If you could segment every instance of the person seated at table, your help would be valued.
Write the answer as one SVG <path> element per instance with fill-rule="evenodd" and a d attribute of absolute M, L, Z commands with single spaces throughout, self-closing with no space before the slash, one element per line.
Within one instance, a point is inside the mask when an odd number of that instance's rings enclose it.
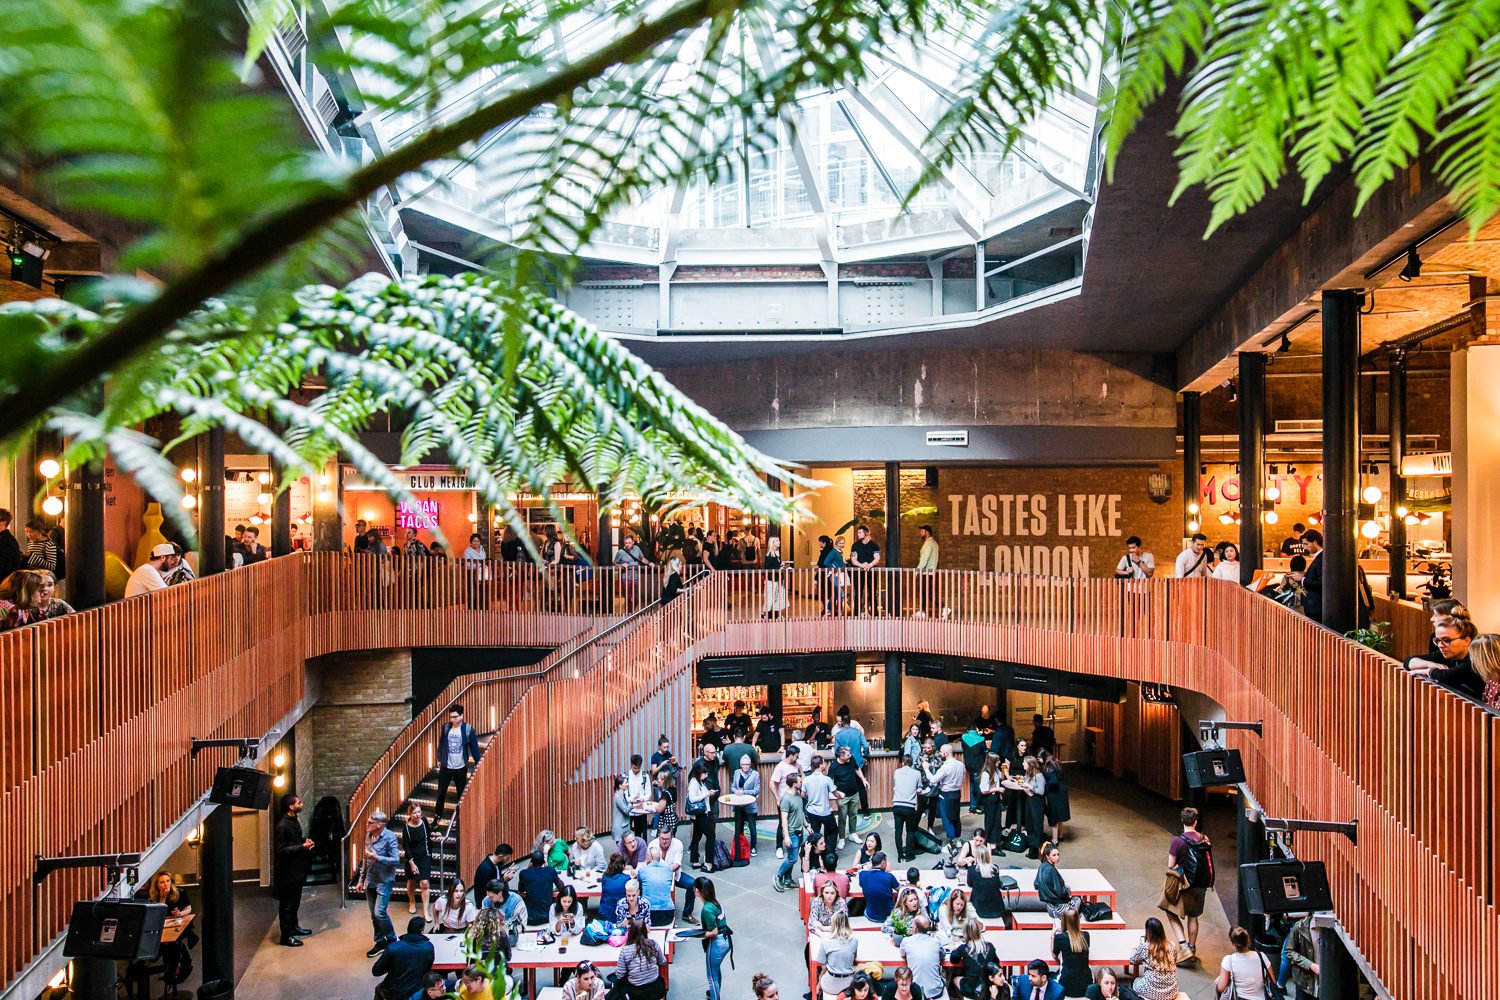
<path fill-rule="evenodd" d="M 838 858 L 836 852 L 828 851 L 821 856 L 822 868 L 813 878 L 813 892 L 819 891 L 824 883 L 831 882 L 835 884 L 841 898 L 848 899 L 850 892 L 850 881 L 847 874 L 838 870 Z"/>
<path fill-rule="evenodd" d="M 617 851 L 625 856 L 627 862 L 626 871 L 634 875 L 636 868 L 647 862 L 647 850 L 649 846 L 643 838 L 637 836 L 632 832 L 628 832 L 617 844 Z"/>
<path fill-rule="evenodd" d="M 830 932 L 822 938 L 822 957 L 823 971 L 819 981 L 819 989 L 824 1000 L 835 1000 L 849 986 L 854 974 L 858 943 L 849 926 L 847 913 L 841 909 L 833 913 Z"/>
<path fill-rule="evenodd" d="M 483 967 L 493 968 L 500 959 L 509 962 L 511 955 L 512 937 L 503 912 L 499 908 L 482 909 L 466 931 L 464 953 Z M 508 985 L 496 982 L 491 991 L 508 995 Z"/>
<path fill-rule="evenodd" d="M 906 885 L 902 888 L 910 888 L 916 891 L 921 898 L 923 907 L 927 909 L 930 905 L 930 897 L 926 889 L 921 886 L 921 870 L 916 867 L 909 867 L 906 871 Z"/>
<path fill-rule="evenodd" d="M 411 1000 L 441 1000 L 448 995 L 448 986 L 446 978 L 441 972 L 427 972 L 422 979 L 422 987 Z"/>
<path fill-rule="evenodd" d="M 385 977 L 374 992 L 378 1000 L 410 1000 L 424 989 L 424 977 L 431 971 L 435 956 L 434 946 L 424 933 L 426 921 L 419 915 L 409 920 L 405 934 L 391 942 L 375 963 L 372 971 L 373 975 Z"/>
<path fill-rule="evenodd" d="M 960 995 L 975 1000 L 983 996 L 988 978 L 985 968 L 996 963 L 998 958 L 994 945 L 984 939 L 984 924 L 976 917 L 971 915 L 964 922 L 962 944 L 951 954 L 951 961 L 961 969 L 958 985 Z"/>
<path fill-rule="evenodd" d="M 647 901 L 651 916 L 650 925 L 654 927 L 669 926 L 674 922 L 675 908 L 671 894 L 676 880 L 674 871 L 664 861 L 660 847 L 653 843 L 648 850 L 648 862 L 637 869 L 636 875 L 641 893 Z"/>
<path fill-rule="evenodd" d="M 476 906 L 482 907 L 485 892 L 491 881 L 497 879 L 508 881 L 510 874 L 510 865 L 513 853 L 510 845 L 501 843 L 478 865 L 475 873 L 473 898 Z"/>
<path fill-rule="evenodd" d="M 548 925 L 554 934 L 581 934 L 586 922 L 586 910 L 578 898 L 575 887 L 565 885 L 558 894 L 548 913 Z"/>
<path fill-rule="evenodd" d="M 876 852 L 871 860 L 873 867 L 859 873 L 859 880 L 865 903 L 864 914 L 873 922 L 882 922 L 891 914 L 899 884 L 889 870 L 889 860 L 883 852 Z"/>
<path fill-rule="evenodd" d="M 652 845 L 660 850 L 663 862 L 674 872 L 675 885 L 685 890 L 685 899 L 682 916 L 685 921 L 691 924 L 697 924 L 698 920 L 692 915 L 696 900 L 695 891 L 695 880 L 682 870 L 683 848 L 681 840 L 674 837 L 668 828 L 660 828 Z"/>
<path fill-rule="evenodd" d="M 458 1000 L 495 1000 L 489 982 L 482 969 L 474 965 L 468 965 L 459 975 L 455 994 Z"/>
<path fill-rule="evenodd" d="M 881 930 L 896 940 L 910 933 L 916 917 L 923 914 L 925 910 L 919 895 L 909 887 L 901 889 L 895 905 L 881 926 Z"/>
<path fill-rule="evenodd" d="M 500 913 L 509 935 L 517 935 L 525 927 L 527 912 L 525 905 L 519 894 L 511 891 L 508 883 L 499 879 L 493 879 L 488 886 L 479 911 L 493 910 Z"/>
<path fill-rule="evenodd" d="M 546 858 L 542 851 L 532 851 L 529 867 L 518 873 L 518 892 L 526 906 L 528 926 L 538 926 L 546 923 L 555 892 L 565 887 L 557 871 L 546 863 Z"/>
<path fill-rule="evenodd" d="M 651 937 L 648 925 L 643 920 L 631 923 L 625 942 L 620 951 L 615 969 L 616 982 L 624 981 L 627 1000 L 663 1000 L 668 988 L 662 978 L 662 971 L 667 965 L 666 955 Z M 669 906 L 668 913 L 669 918 L 673 909 Z"/>
<path fill-rule="evenodd" d="M 1012 992 L 1010 980 L 1001 966 L 995 963 L 989 963 L 985 969 L 985 981 L 978 1000 L 1012 1000 Z"/>
<path fill-rule="evenodd" d="M 1101 967 L 1095 971 L 1093 984 L 1089 986 L 1086 994 L 1087 1000 L 1116 1000 L 1121 996 L 1119 986 L 1118 978 L 1113 968 L 1107 967 Z"/>
<path fill-rule="evenodd" d="M 1083 899 L 1072 894 L 1058 870 L 1060 859 L 1060 849 L 1055 842 L 1044 845 L 1041 854 L 1042 861 L 1037 870 L 1035 886 L 1040 900 L 1046 907 L 1049 915 L 1057 921 L 1065 909 L 1081 909 L 1084 903 Z"/>
<path fill-rule="evenodd" d="M 468 896 L 461 880 L 455 879 L 453 884 L 434 904 L 434 928 L 440 931 L 464 931 L 476 917 L 479 911 Z"/>
<path fill-rule="evenodd" d="M 573 974 L 562 986 L 562 1000 L 603 1000 L 608 991 L 591 960 L 584 959 L 578 963 Z"/>
<path fill-rule="evenodd" d="M 864 839 L 861 846 L 858 863 L 859 869 L 868 869 L 874 867 L 873 859 L 876 854 L 882 851 L 883 847 L 880 835 L 875 832 L 870 832 Z"/>
<path fill-rule="evenodd" d="M 1058 981 L 1063 986 L 1066 997 L 1083 1000 L 1091 983 L 1089 955 L 1090 933 L 1081 929 L 1079 909 L 1070 907 L 1061 912 L 1059 930 L 1053 934 L 1053 958 L 1060 966 Z"/>
<path fill-rule="evenodd" d="M 566 870 L 569 858 L 569 850 L 568 845 L 557 838 L 553 831 L 544 829 L 538 834 L 533 846 L 533 855 L 539 852 L 544 856 L 546 865 L 560 872 Z"/>
<path fill-rule="evenodd" d="M 968 895 L 961 889 L 956 888 L 951 890 L 938 909 L 937 919 L 939 940 L 950 950 L 962 944 L 964 923 L 973 913 L 969 904 Z"/>
<path fill-rule="evenodd" d="M 192 962 L 189 951 L 199 943 L 199 938 L 190 922 L 176 941 L 162 943 L 161 958 L 165 971 L 164 978 L 171 982 L 183 982 L 192 970 Z M 177 886 L 171 873 L 162 870 L 151 881 L 149 891 L 150 902 L 168 905 L 168 917 L 179 919 L 190 917 L 193 912 L 190 898 L 186 889 Z"/>
<path fill-rule="evenodd" d="M 988 844 L 981 844 L 976 850 L 975 862 L 967 869 L 971 895 L 970 902 L 977 916 L 982 920 L 1002 919 L 1007 929 L 1015 929 L 1015 923 L 1000 887 L 1000 867 L 993 861 Z"/>
<path fill-rule="evenodd" d="M 592 831 L 588 827 L 580 826 L 575 831 L 575 842 L 569 850 L 569 859 L 578 873 L 591 872 L 602 875 L 606 867 L 606 858 L 602 845 L 597 842 Z"/>
<path fill-rule="evenodd" d="M 833 882 L 825 882 L 817 891 L 809 906 L 808 928 L 810 932 L 826 935 L 831 932 L 834 914 L 842 913 L 847 921 L 848 909 L 845 899 L 839 895 L 837 887 Z"/>
<path fill-rule="evenodd" d="M 641 886 L 638 879 L 629 879 L 626 883 L 624 895 L 617 901 L 612 916 L 615 926 L 622 930 L 627 930 L 630 922 L 637 919 L 650 921 L 651 915 L 650 906 L 641 894 Z M 601 909 L 601 919 L 607 919 Z"/>
<path fill-rule="evenodd" d="M 942 971 L 943 953 L 942 946 L 934 934 L 934 925 L 928 916 L 920 915 L 914 920 L 913 933 L 902 940 L 899 950 L 907 966 L 911 969 L 914 987 L 921 990 L 927 1000 L 944 1000 L 946 993 L 946 980 Z"/>
<path fill-rule="evenodd" d="M 1128 960 L 1129 964 L 1140 967 L 1142 974 L 1136 978 L 1132 986 L 1136 994 L 1143 1000 L 1176 1000 L 1180 989 L 1176 973 L 1177 961 L 1177 949 L 1168 941 L 1163 924 L 1159 919 L 1152 917 L 1145 921 L 1142 939 Z"/>
<path fill-rule="evenodd" d="M 954 863 L 956 867 L 964 868 L 973 864 L 975 860 L 975 851 L 978 846 L 989 843 L 984 830 L 981 826 L 975 829 L 969 840 L 963 841 L 955 858 Z M 993 856 L 993 848 L 991 850 Z"/>
<path fill-rule="evenodd" d="M 616 906 L 624 897 L 627 883 L 634 877 L 627 871 L 627 861 L 623 853 L 615 852 L 609 856 L 608 862 L 600 881 L 601 894 L 598 904 L 598 914 L 602 920 L 612 919 Z"/>
<path fill-rule="evenodd" d="M 829 850 L 827 839 L 825 833 L 815 831 L 807 833 L 804 837 L 801 852 L 801 865 L 800 870 L 804 873 L 821 871 L 821 859 Z"/>
<path fill-rule="evenodd" d="M 853 975 L 847 988 L 839 994 L 837 1000 L 877 1000 L 874 982 L 866 972 L 858 972 Z"/>
<path fill-rule="evenodd" d="M 1055 980 L 1049 978 L 1047 962 L 1040 959 L 1034 959 L 1027 965 L 1027 974 L 1014 977 L 1012 988 L 1014 1000 L 1062 1000 L 1064 993 L 1063 987 Z"/>

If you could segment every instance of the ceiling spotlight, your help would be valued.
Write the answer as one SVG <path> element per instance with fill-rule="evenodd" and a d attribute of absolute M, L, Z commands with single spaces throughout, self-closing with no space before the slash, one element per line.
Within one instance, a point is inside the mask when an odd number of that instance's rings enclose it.
<path fill-rule="evenodd" d="M 1368 485 L 1362 492 L 1362 496 L 1365 502 L 1370 504 L 1374 504 L 1379 502 L 1383 495 L 1382 491 L 1378 486 L 1372 485 Z"/>
<path fill-rule="evenodd" d="M 42 502 L 42 509 L 43 513 L 49 516 L 57 516 L 63 511 L 63 501 L 59 498 L 55 496 L 49 496 Z"/>
<path fill-rule="evenodd" d="M 1371 520 L 1365 522 L 1361 528 L 1361 534 L 1367 539 L 1375 539 L 1381 533 L 1381 526 L 1377 521 Z"/>
<path fill-rule="evenodd" d="M 182 469 L 180 473 L 181 479 L 186 483 L 190 484 L 196 481 L 197 477 L 197 473 L 195 469 L 188 467 Z"/>
<path fill-rule="evenodd" d="M 467 516 L 467 518 L 470 523 L 477 523 L 477 514 L 471 512 Z"/>
<path fill-rule="evenodd" d="M 274 777 L 272 783 L 274 787 L 279 789 L 285 787 L 286 783 L 286 776 L 279 774 Z"/>
<path fill-rule="evenodd" d="M 1309 525 L 1315 526 L 1321 523 L 1321 516 L 1317 513 L 1309 515 L 1308 519 Z"/>
<path fill-rule="evenodd" d="M 1282 333 L 1281 341 L 1276 353 L 1281 354 L 1285 354 L 1289 352 L 1291 345 L 1289 331 Z"/>
<path fill-rule="evenodd" d="M 1272 463 L 1269 467 L 1269 473 L 1271 476 L 1275 476 L 1279 475 L 1278 465 Z"/>
<path fill-rule="evenodd" d="M 185 509 L 193 509 L 197 504 L 197 500 L 195 496 L 191 494 L 187 494 L 182 497 L 181 504 Z"/>
<path fill-rule="evenodd" d="M 61 467 L 57 461 L 49 458 L 44 460 L 39 463 L 38 470 L 44 478 L 51 479 L 57 476 L 61 470 Z"/>
<path fill-rule="evenodd" d="M 331 493 L 327 490 L 321 490 L 318 495 L 319 502 L 328 502 L 331 498 Z"/>
<path fill-rule="evenodd" d="M 274 767 L 279 769 L 285 766 L 286 760 L 285 754 L 278 752 L 273 758 L 272 762 Z"/>
<path fill-rule="evenodd" d="M 1295 475 L 1297 470 L 1295 466 L 1296 465 L 1288 464 L 1287 469 L 1287 475 Z"/>
<path fill-rule="evenodd" d="M 1398 506 L 1395 512 L 1397 516 L 1402 517 L 1406 517 L 1408 513 L 1408 509 L 1404 506 Z"/>
<path fill-rule="evenodd" d="M 1279 520 L 1279 514 L 1274 510 L 1263 512 L 1262 518 L 1265 523 L 1275 525 Z"/>
<path fill-rule="evenodd" d="M 1406 262 L 1399 274 L 1400 280 L 1409 281 L 1421 275 L 1421 259 L 1415 246 L 1408 250 Z"/>

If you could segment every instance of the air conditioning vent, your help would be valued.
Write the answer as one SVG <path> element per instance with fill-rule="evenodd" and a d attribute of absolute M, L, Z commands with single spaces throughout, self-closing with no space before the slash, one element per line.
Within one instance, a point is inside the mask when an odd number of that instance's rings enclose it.
<path fill-rule="evenodd" d="M 950 431 L 927 431 L 925 437 L 926 446 L 945 447 L 968 447 L 968 430 L 952 430 Z"/>
<path fill-rule="evenodd" d="M 1322 433 L 1322 419 L 1315 420 L 1275 420 L 1275 433 Z"/>
<path fill-rule="evenodd" d="M 303 26 L 294 9 L 278 26 L 278 32 L 290 59 L 294 63 L 299 59 L 306 46 L 307 40 Z"/>

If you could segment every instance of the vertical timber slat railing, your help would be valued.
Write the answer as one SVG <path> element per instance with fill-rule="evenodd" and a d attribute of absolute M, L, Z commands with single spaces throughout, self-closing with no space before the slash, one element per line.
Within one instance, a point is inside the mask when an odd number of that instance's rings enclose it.
<path fill-rule="evenodd" d="M 1297 840 L 1298 855 L 1327 863 L 1340 919 L 1387 988 L 1403 998 L 1476 1000 L 1500 994 L 1500 921 L 1494 908 L 1500 831 L 1494 784 L 1500 769 L 1500 718 L 1259 597 L 1221 581 L 1069 579 L 952 571 L 883 570 L 833 577 L 820 570 L 714 573 L 674 601 L 611 633 L 603 597 L 612 595 L 617 617 L 635 609 L 660 583 L 647 575 L 628 588 L 610 572 L 566 570 L 550 574 L 508 564 L 463 565 L 322 553 L 288 557 L 0 636 L 0 824 L 14 833 L 0 845 L 0 960 L 8 982 L 62 929 L 73 901 L 99 891 L 97 874 L 55 873 L 39 891 L 29 886 L 32 856 L 143 849 L 199 798 L 227 751 L 188 760 L 188 737 L 263 734 L 302 699 L 307 658 L 341 650 L 428 645 L 530 645 L 563 647 L 543 670 L 467 677 L 408 727 L 360 788 L 361 803 L 380 804 L 410 785 L 429 753 L 431 725 L 452 691 L 473 692 L 481 728 L 498 730 L 464 797 L 458 852 L 466 868 L 499 839 L 522 845 L 540 828 L 608 827 L 610 775 L 622 730 L 685 720 L 687 674 L 702 655 L 871 649 L 982 657 L 1191 688 L 1216 699 L 1231 717 L 1266 720 L 1265 738 L 1227 737 L 1243 755 L 1250 784 L 1268 813 L 1305 818 L 1360 819 L 1360 843 L 1307 834 Z M 904 617 L 884 616 L 881 602 L 897 592 Z"/>

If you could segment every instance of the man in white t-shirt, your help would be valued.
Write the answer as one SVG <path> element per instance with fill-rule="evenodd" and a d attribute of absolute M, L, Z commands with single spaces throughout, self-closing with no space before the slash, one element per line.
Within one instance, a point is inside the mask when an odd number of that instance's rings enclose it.
<path fill-rule="evenodd" d="M 135 569 L 130 575 L 124 595 L 127 598 L 166 589 L 168 584 L 164 575 L 173 569 L 177 561 L 176 550 L 172 544 L 163 542 L 153 547 L 148 561 Z"/>
<path fill-rule="evenodd" d="M 644 762 L 641 755 L 637 754 L 631 757 L 630 768 L 624 776 L 626 780 L 626 794 L 632 805 L 631 818 L 633 832 L 639 837 L 645 838 L 647 832 L 649 815 L 648 807 L 652 800 L 651 789 L 651 777 L 644 769 Z"/>
<path fill-rule="evenodd" d="M 798 759 L 804 776 L 810 774 L 812 769 L 812 761 L 816 755 L 816 751 L 813 745 L 804 739 L 804 731 L 796 728 L 792 733 L 792 740 L 791 745 L 797 748 L 799 752 Z"/>
<path fill-rule="evenodd" d="M 1177 558 L 1175 566 L 1176 576 L 1180 578 L 1210 577 L 1212 568 L 1212 550 L 1206 546 L 1207 536 L 1201 533 L 1197 533 L 1192 536 L 1189 547 L 1181 552 Z"/>
<path fill-rule="evenodd" d="M 821 829 L 830 847 L 836 841 L 838 834 L 834 810 L 834 782 L 827 774 L 828 762 L 816 753 L 811 759 L 813 769 L 804 782 L 803 789 L 807 804 L 808 823 L 814 838 Z"/>
<path fill-rule="evenodd" d="M 652 846 L 661 851 L 663 863 L 671 867 L 675 886 L 685 889 L 685 903 L 682 916 L 688 923 L 697 924 L 698 920 L 692 916 L 696 897 L 694 891 L 694 879 L 682 871 L 683 844 L 670 831 L 663 829 L 658 831 Z"/>
<path fill-rule="evenodd" d="M 794 745 L 788 747 L 783 760 L 777 763 L 771 774 L 771 783 L 775 798 L 779 802 L 787 790 L 786 780 L 792 775 L 801 775 L 801 749 Z M 778 810 L 777 849 L 777 858 L 783 858 L 785 847 L 785 832 L 780 821 L 780 814 Z"/>
<path fill-rule="evenodd" d="M 1143 550 L 1142 540 L 1137 536 L 1132 536 L 1126 541 L 1127 551 L 1117 566 L 1116 578 L 1148 579 L 1153 577 L 1156 569 L 1153 554 Z"/>

